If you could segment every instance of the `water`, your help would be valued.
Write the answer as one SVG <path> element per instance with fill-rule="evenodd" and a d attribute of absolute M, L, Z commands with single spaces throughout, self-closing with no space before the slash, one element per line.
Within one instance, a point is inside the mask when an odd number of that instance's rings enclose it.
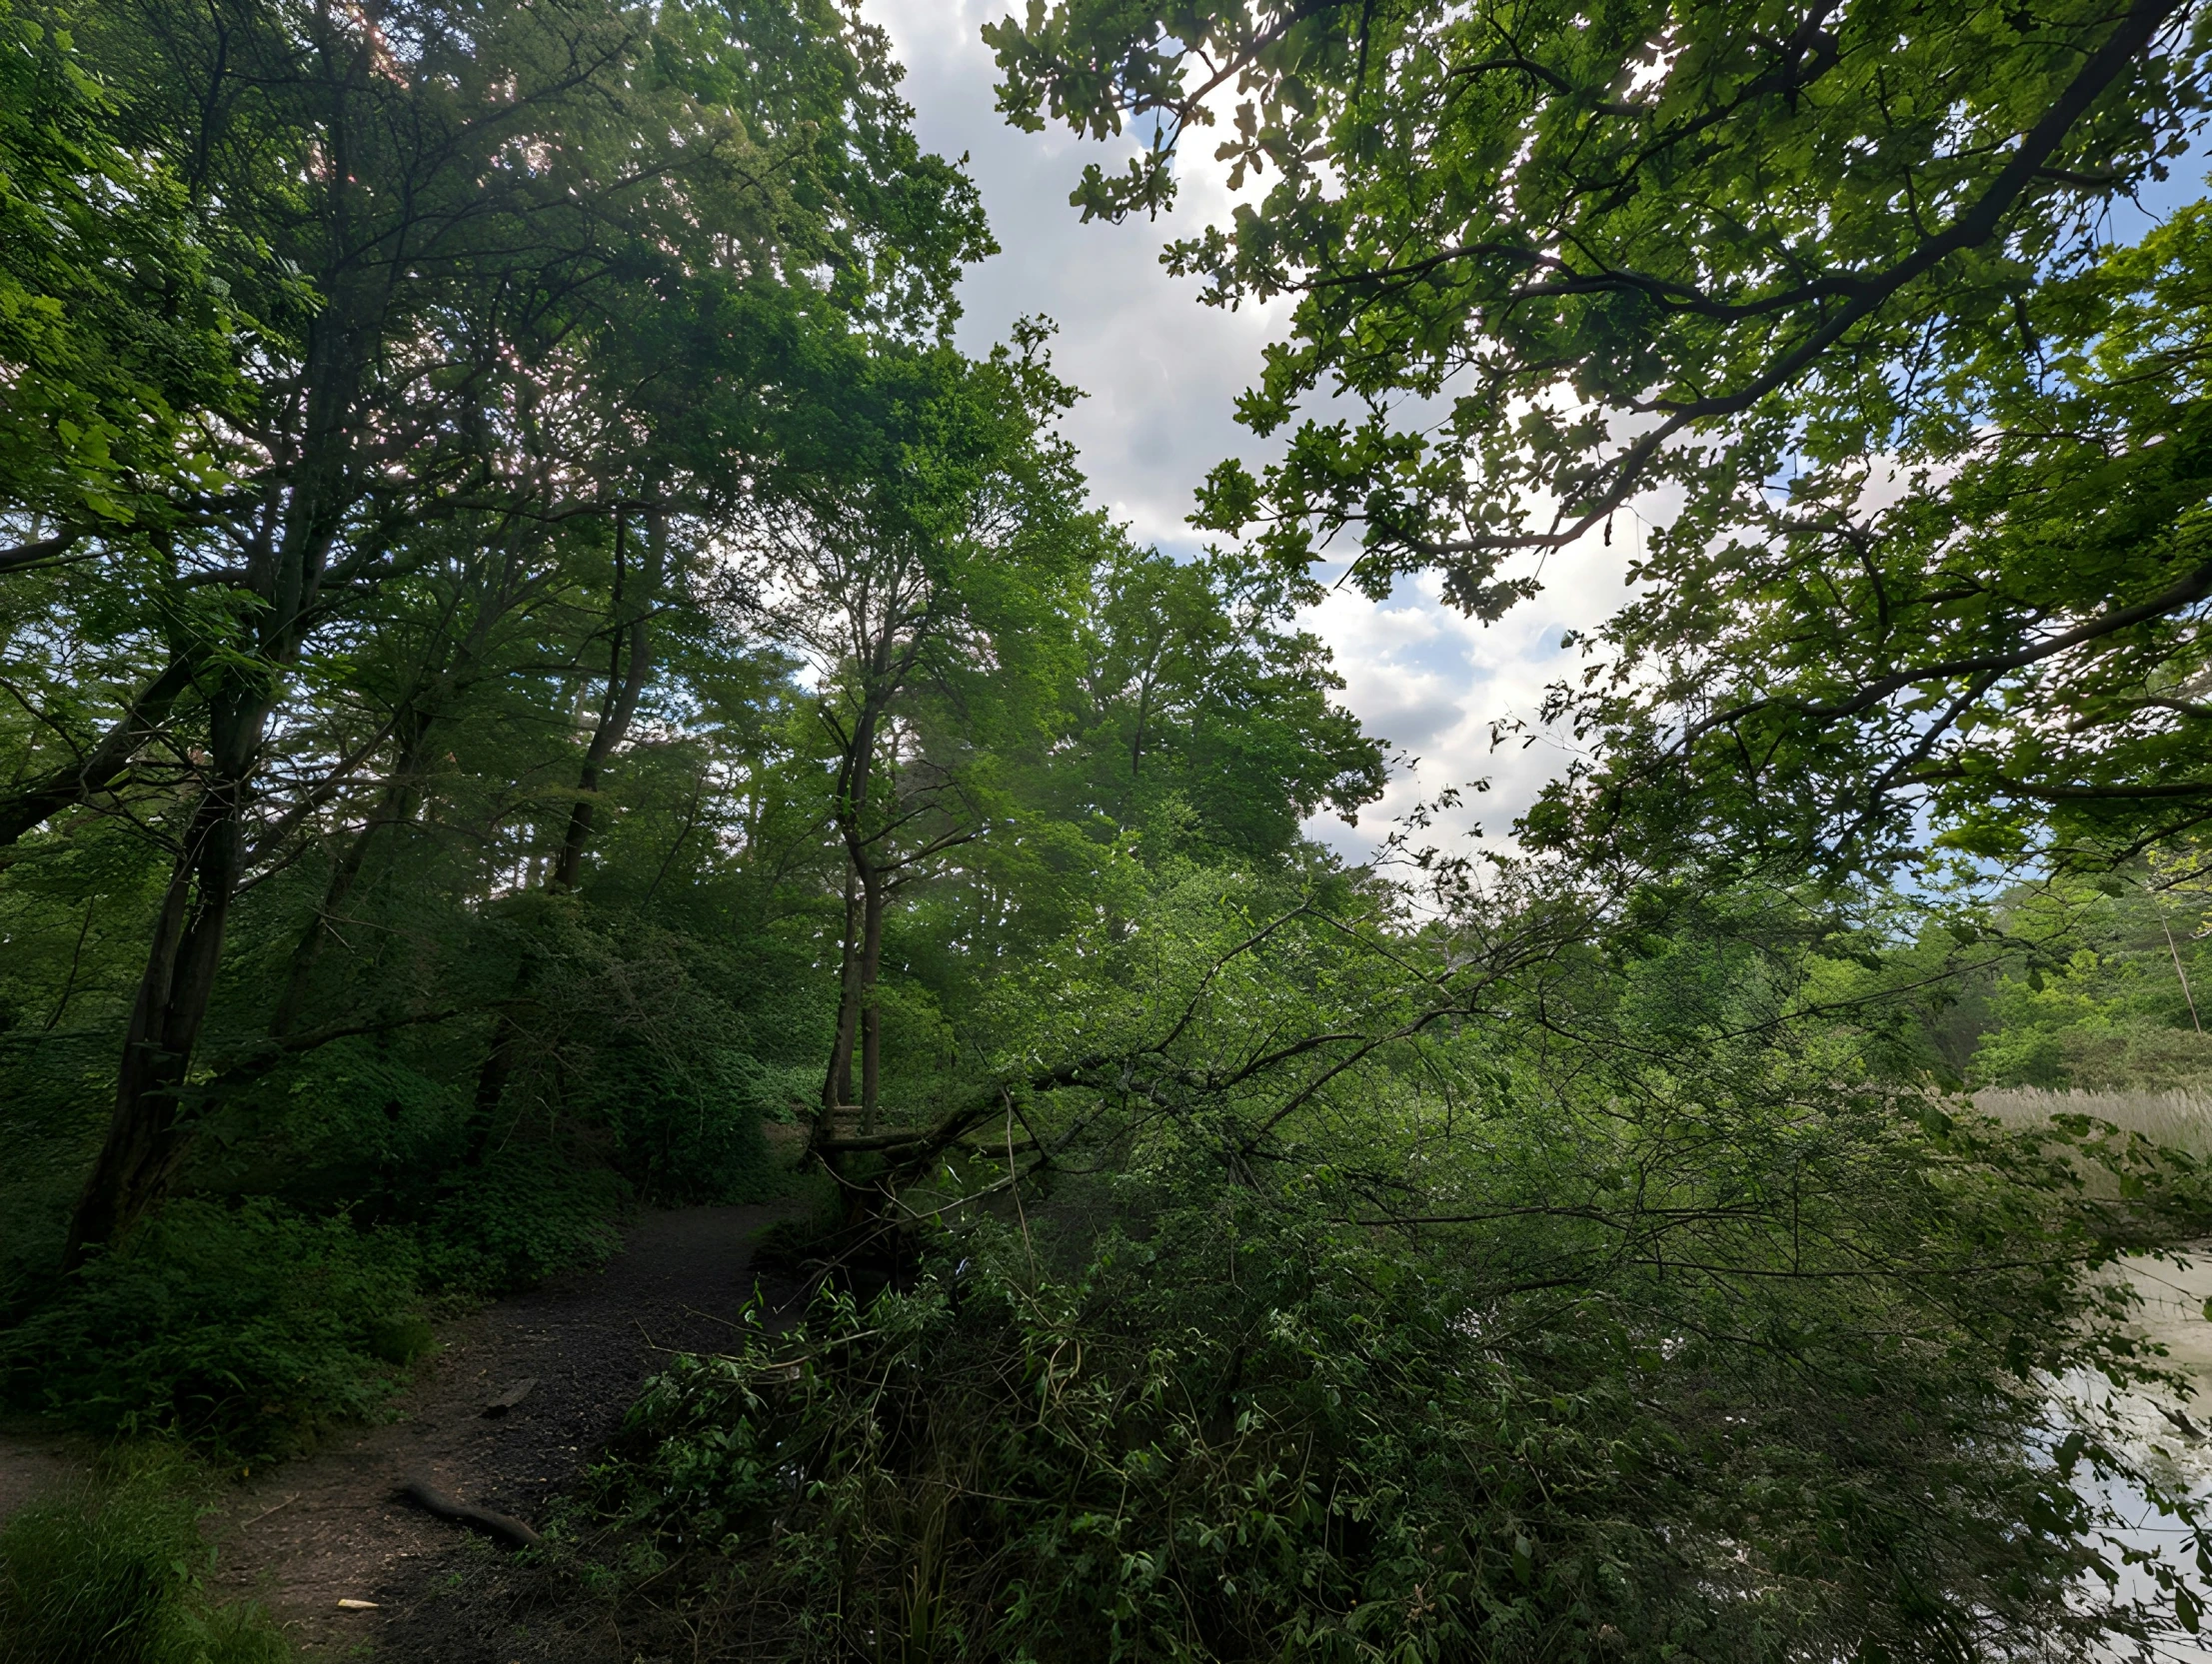
<path fill-rule="evenodd" d="M 2160 1484 L 2185 1491 L 2201 1506 L 2212 1506 L 2212 1323 L 2205 1316 L 2206 1301 L 2212 1298 L 2212 1251 L 2183 1267 L 2147 1259 L 2129 1260 L 2124 1268 L 2143 1298 L 2139 1327 L 2166 1349 L 2166 1364 L 2187 1377 L 2193 1390 L 2187 1395 L 2114 1392 L 2103 1377 L 2077 1373 L 2055 1384 L 2055 1399 L 2108 1408 L 2133 1454 Z M 2128 1547 L 2157 1553 L 2201 1591 L 2189 1531 L 2156 1507 L 2138 1485 L 2082 1473 L 2077 1474 L 2076 1487 L 2089 1501 L 2107 1506 L 2125 1524 L 2115 1535 Z M 2157 1646 L 2154 1656 L 2178 1664 L 2212 1664 L 2212 1614 L 2208 1614 L 2202 1638 L 2177 1633 Z M 2147 1570 L 2121 1567 L 2120 1594 L 2172 1612 Z M 2107 1654 L 2113 1659 L 2136 1656 L 2132 1648 Z"/>

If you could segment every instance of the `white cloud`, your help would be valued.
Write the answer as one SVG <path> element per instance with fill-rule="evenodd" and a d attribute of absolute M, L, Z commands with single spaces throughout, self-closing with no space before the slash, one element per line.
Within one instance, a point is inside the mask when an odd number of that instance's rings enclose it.
<path fill-rule="evenodd" d="M 1197 539 L 1185 522 L 1195 488 L 1212 464 L 1233 455 L 1258 465 L 1275 451 L 1233 423 L 1233 400 L 1256 377 L 1262 345 L 1282 326 L 1283 306 L 1225 311 L 1199 305 L 1195 282 L 1170 279 L 1157 262 L 1162 247 L 1225 214 L 1230 197 L 1202 130 L 1179 161 L 1181 189 L 1174 211 L 1155 222 L 1084 225 L 1066 198 L 1088 161 L 1116 166 L 1115 152 L 1056 129 L 1034 136 L 1011 129 L 995 109 L 995 69 L 979 30 L 1007 12 L 1006 0 L 868 0 L 867 14 L 892 33 L 924 145 L 947 155 L 967 154 L 1003 252 L 966 276 L 961 342 L 974 352 L 1004 338 L 1015 318 L 1043 312 L 1061 324 L 1057 368 L 1088 395 L 1067 423 L 1100 498 L 1144 541 L 1189 550 Z M 1486 628 L 1439 605 L 1434 580 L 1409 581 L 1379 607 L 1347 589 L 1332 592 L 1309 623 L 1334 649 L 1348 704 L 1369 728 L 1418 760 L 1352 830 L 1324 816 L 1310 830 L 1350 858 L 1364 855 L 1394 816 L 1448 786 L 1488 776 L 1494 791 L 1471 803 L 1471 817 L 1495 837 L 1566 761 L 1554 744 L 1491 753 L 1488 727 L 1495 718 L 1534 714 L 1544 687 L 1580 663 L 1558 649 L 1563 632 L 1595 626 L 1623 600 L 1621 577 L 1631 540 L 1617 537 L 1609 550 L 1596 538 L 1549 558 L 1543 594 Z"/>

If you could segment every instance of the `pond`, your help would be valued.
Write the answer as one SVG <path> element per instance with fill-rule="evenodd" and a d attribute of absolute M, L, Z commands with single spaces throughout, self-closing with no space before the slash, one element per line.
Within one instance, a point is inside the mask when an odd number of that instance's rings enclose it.
<path fill-rule="evenodd" d="M 2205 1244 L 2187 1265 L 2131 1258 L 2125 1270 L 2143 1298 L 2139 1328 L 2166 1349 L 2168 1364 L 2188 1377 L 2194 1390 L 2186 1397 L 2135 1392 L 2115 1394 L 2101 1376 L 2075 1375 L 2058 1382 L 2054 1397 L 2111 1404 L 2143 1464 L 2163 1481 L 2183 1487 L 2201 1504 L 2212 1504 L 2212 1322 L 2205 1317 L 2205 1303 L 2212 1295 L 2212 1244 Z M 2128 1547 L 2156 1552 L 2179 1569 L 2192 1566 L 2190 1534 L 2132 1484 L 2099 1479 L 2083 1472 L 2076 1486 L 2088 1499 L 2109 1505 L 2128 1524 L 2120 1537 Z M 2160 1644 L 2156 1657 L 2180 1664 L 2212 1664 L 2212 1617 L 2202 1640 L 2182 1636 Z M 2121 1568 L 2121 1591 L 2151 1601 L 2156 1584 L 2144 1571 Z M 2111 1658 L 2134 1657 L 2133 1649 L 2108 1653 Z"/>

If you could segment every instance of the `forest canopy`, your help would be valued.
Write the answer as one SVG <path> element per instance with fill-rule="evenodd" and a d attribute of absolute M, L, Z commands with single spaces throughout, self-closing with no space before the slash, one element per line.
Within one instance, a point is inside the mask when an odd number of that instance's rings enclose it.
<path fill-rule="evenodd" d="M 1591 663 L 1537 714 L 1591 745 L 1528 828 L 1538 843 L 1659 866 L 1702 857 L 1879 869 L 1908 854 L 1923 825 L 1973 854 L 2109 861 L 2195 830 L 2211 789 L 2200 772 L 2196 612 L 2212 587 L 2198 526 L 2199 215 L 2180 211 L 2133 247 L 2114 244 L 2111 212 L 2187 169 L 2205 98 L 2203 13 L 2187 5 L 1759 6 L 1124 5 L 1041 2 L 992 29 L 1010 120 L 1154 136 L 1120 177 L 1090 166 L 1073 197 L 1086 215 L 1121 217 L 1171 200 L 1175 151 L 1225 121 L 1219 157 L 1252 186 L 1229 222 L 1172 244 L 1166 262 L 1223 303 L 1291 297 L 1290 326 L 1238 413 L 1257 434 L 1289 433 L 1286 456 L 1257 476 L 1229 461 L 1208 479 L 1201 519 L 1295 571 L 1334 539 L 1371 595 L 1405 572 L 1436 572 L 1452 605 L 1491 618 L 1530 595 L 1535 555 L 1635 518 L 1651 528 L 1632 601 L 1587 643 Z M 1347 396 L 1355 417 L 1298 414 L 1322 390 Z"/>
<path fill-rule="evenodd" d="M 2143 1655 L 2199 1629 L 2212 1560 L 2179 1408 L 2192 1379 L 2145 1329 L 2135 1275 L 2212 1235 L 2207 859 L 2205 207 L 2114 214 L 2193 168 L 2206 98 L 2205 17 L 2177 0 L 1988 6 L 1036 2 L 986 29 L 1010 122 L 1123 143 L 1073 181 L 1072 211 L 1113 221 L 1169 204 L 1179 155 L 1214 125 L 1237 208 L 1167 253 L 1215 304 L 1291 301 L 1238 417 L 1280 460 L 1191 469 L 1201 550 L 1148 548 L 1106 509 L 1069 434 L 1055 320 L 1030 315 L 980 351 L 957 334 L 961 277 L 997 247 L 967 168 L 923 149 L 885 30 L 840 0 L 0 3 L 0 1390 L 14 1411 L 223 1472 L 303 1456 L 336 1425 L 380 1416 L 456 1312 L 606 1261 L 642 1210 L 779 1202 L 725 1350 L 667 1360 L 522 1567 L 660 1645 L 718 1658 L 1938 1660 Z M 1375 601 L 1413 574 L 1487 621 L 1538 594 L 1542 560 L 1635 517 L 1649 538 L 1575 674 L 1498 735 L 1565 739 L 1573 761 L 1502 840 L 1453 842 L 1443 802 L 1375 831 L 1393 752 L 1355 717 L 1313 613 L 1326 560 Z M 205 1632 L 176 1498 L 137 1476 L 66 1528 L 142 1557 L 146 1636 Z M 54 1655 L 90 1575 L 0 1530 L 0 1657 Z M 1347 862 L 1315 834 L 1366 813 L 1372 855 Z"/>

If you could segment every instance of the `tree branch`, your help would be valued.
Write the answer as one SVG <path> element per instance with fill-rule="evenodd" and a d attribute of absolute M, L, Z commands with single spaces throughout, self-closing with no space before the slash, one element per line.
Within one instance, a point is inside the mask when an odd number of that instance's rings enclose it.
<path fill-rule="evenodd" d="M 79 762 L 54 771 L 39 781 L 0 802 L 0 847 L 10 845 L 58 812 L 106 790 L 121 778 L 139 749 L 162 728 L 175 702 L 191 684 L 191 666 L 181 654 L 138 696 L 122 720 Z"/>

